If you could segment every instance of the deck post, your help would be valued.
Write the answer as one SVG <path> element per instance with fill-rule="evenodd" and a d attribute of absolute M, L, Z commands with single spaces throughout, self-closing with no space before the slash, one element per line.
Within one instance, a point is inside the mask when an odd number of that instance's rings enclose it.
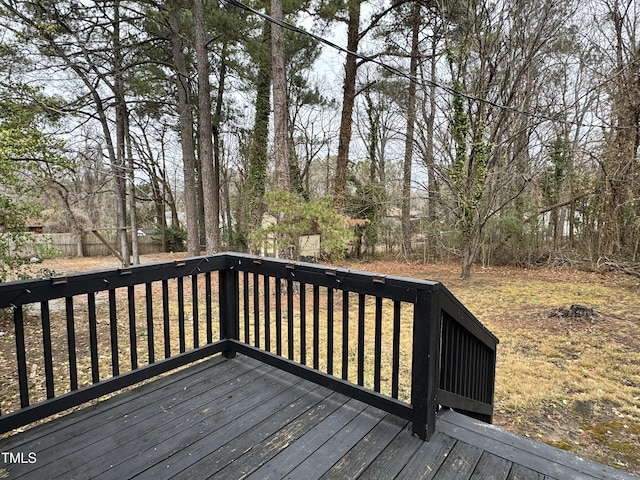
<path fill-rule="evenodd" d="M 413 340 L 412 378 L 411 402 L 413 410 L 412 426 L 413 434 L 424 440 L 429 440 L 435 431 L 435 422 L 438 405 L 437 400 L 437 391 L 439 375 L 440 339 L 440 309 L 439 292 L 437 288 L 430 290 L 418 290 L 414 310 Z"/>
<path fill-rule="evenodd" d="M 237 270 L 232 266 L 219 271 L 219 307 L 220 329 L 220 336 L 221 340 L 228 339 L 233 339 L 237 340 L 239 337 L 239 275 Z M 227 358 L 234 358 L 237 353 L 233 350 L 227 350 L 222 353 Z"/>

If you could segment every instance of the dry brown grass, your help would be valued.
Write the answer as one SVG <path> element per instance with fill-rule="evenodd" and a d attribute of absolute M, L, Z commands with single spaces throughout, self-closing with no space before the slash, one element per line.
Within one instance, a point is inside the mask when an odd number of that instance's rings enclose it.
<path fill-rule="evenodd" d="M 636 278 L 614 273 L 600 274 L 570 270 L 495 268 L 476 270 L 471 280 L 460 281 L 458 265 L 428 265 L 391 261 L 376 261 L 367 263 L 346 262 L 342 265 L 354 269 L 442 281 L 499 339 L 494 422 L 510 430 L 636 474 L 640 474 L 640 327 L 640 284 Z M 100 269 L 119 266 L 114 258 L 88 259 L 58 259 L 46 261 L 44 266 L 59 273 Z M 553 314 L 558 307 L 567 307 L 572 304 L 582 304 L 594 308 L 598 315 L 593 319 L 564 317 Z M 335 374 L 341 376 L 341 331 L 336 327 L 334 349 Z M 144 262 L 174 258 L 178 255 L 157 255 L 144 258 Z M 307 333 L 307 363 L 311 362 L 311 336 Z M 383 392 L 389 388 L 388 370 L 383 370 Z M 355 320 L 350 323 L 350 338 L 356 339 Z M 307 314 L 307 330 L 312 328 L 312 315 Z M 339 314 L 339 296 L 336 295 L 336 319 Z M 400 391 L 401 399 L 407 395 L 406 384 Z M 322 303 L 320 318 L 325 319 L 326 309 Z M 124 351 L 122 361 L 126 363 L 129 353 Z M 410 341 L 410 335 L 403 334 L 403 342 Z M 382 363 L 383 369 L 389 367 L 386 359 Z M 373 353 L 369 348 L 366 353 L 369 359 Z M 101 364 L 101 372 L 110 366 Z M 354 354 L 353 347 L 349 352 L 351 358 Z M 384 330 L 391 327 L 385 322 Z M 283 352 L 288 348 L 284 341 Z"/>
<path fill-rule="evenodd" d="M 458 265 L 427 265 L 398 262 L 380 261 L 363 264 L 349 263 L 349 267 L 442 281 L 499 339 L 494 423 L 520 434 L 569 450 L 577 454 L 640 475 L 640 334 L 640 283 L 637 278 L 619 274 L 601 274 L 572 270 L 495 268 L 475 270 L 472 280 L 460 281 Z M 592 319 L 555 316 L 557 307 L 568 308 L 572 303 L 593 307 L 598 315 Z"/>

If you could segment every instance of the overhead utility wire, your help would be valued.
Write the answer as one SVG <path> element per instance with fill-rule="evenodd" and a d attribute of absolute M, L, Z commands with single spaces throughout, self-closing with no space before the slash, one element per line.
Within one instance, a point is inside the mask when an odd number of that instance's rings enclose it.
<path fill-rule="evenodd" d="M 294 25 L 261 12 L 247 5 L 239 0 L 223 0 L 224 2 L 258 16 L 272 23 L 297 33 L 308 36 L 340 52 L 352 55 L 362 60 L 374 63 L 393 74 L 399 76 L 423 86 L 433 86 L 453 95 L 458 95 L 469 100 L 480 102 L 507 111 L 542 120 L 578 126 L 603 128 L 605 125 L 597 124 L 590 124 L 566 120 L 557 117 L 519 109 L 461 92 L 449 86 L 426 79 L 421 79 L 411 75 L 395 67 L 389 65 L 375 58 L 356 52 L 350 50 L 322 37 Z M 633 125 L 626 128 L 635 128 Z"/>

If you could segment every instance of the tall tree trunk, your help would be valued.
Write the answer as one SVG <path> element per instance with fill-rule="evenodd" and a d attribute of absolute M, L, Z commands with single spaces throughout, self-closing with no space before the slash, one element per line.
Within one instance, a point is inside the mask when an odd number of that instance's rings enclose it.
<path fill-rule="evenodd" d="M 472 267 L 478 252 L 480 244 L 480 232 L 470 233 L 469 231 L 469 236 L 466 236 L 463 240 L 461 248 L 462 252 L 461 267 L 461 278 L 466 279 L 470 278 L 472 274 Z"/>
<path fill-rule="evenodd" d="M 425 97 L 421 103 L 421 122 L 425 127 L 419 128 L 417 133 L 421 141 L 422 157 L 427 173 L 427 221 L 429 228 L 429 235 L 434 232 L 437 218 L 438 194 L 438 174 L 435 162 L 435 145 L 434 140 L 435 128 L 436 96 L 437 72 L 439 45 L 441 26 L 431 19 L 433 26 L 433 33 L 430 40 L 429 51 L 424 53 L 429 60 L 423 64 L 419 64 L 422 81 L 430 86 L 423 91 Z M 428 237 L 425 244 L 435 244 L 436 238 Z"/>
<path fill-rule="evenodd" d="M 220 198 L 220 190 L 222 189 L 221 180 L 221 151 L 222 147 L 220 137 L 220 125 L 222 121 L 223 98 L 225 87 L 227 66 L 226 59 L 229 45 L 225 42 L 222 47 L 219 75 L 219 82 L 213 119 L 213 148 L 214 170 L 214 182 L 218 185 L 217 194 L 217 201 L 219 210 L 222 210 L 222 204 Z M 227 182 L 225 190 L 227 221 L 230 222 L 229 201 L 229 190 Z M 227 232 L 231 232 L 230 227 Z"/>
<path fill-rule="evenodd" d="M 135 176 L 134 165 L 128 117 L 128 111 L 125 104 L 125 143 L 127 162 L 127 178 L 129 201 L 129 209 L 131 232 L 131 249 L 132 261 L 134 265 L 140 264 L 139 246 L 137 233 L 138 229 L 137 208 L 137 202 L 135 193 Z"/>
<path fill-rule="evenodd" d="M 271 28 L 272 52 L 272 72 L 273 94 L 274 130 L 275 185 L 278 190 L 290 191 L 289 157 L 288 126 L 289 113 L 288 109 L 286 77 L 284 47 L 284 35 L 282 27 L 274 23 Z M 283 0 L 271 0 L 271 16 L 277 20 L 283 20 Z"/>
<path fill-rule="evenodd" d="M 262 41 L 263 50 L 260 55 L 256 83 L 256 99 L 253 136 L 249 153 L 249 163 L 247 177 L 243 187 L 243 199 L 246 205 L 240 212 L 239 232 L 246 238 L 250 232 L 260 227 L 264 210 L 263 198 L 265 190 L 267 163 L 268 132 L 269 128 L 271 91 L 271 47 L 270 36 L 271 26 L 270 22 L 263 22 Z"/>
<path fill-rule="evenodd" d="M 412 26 L 412 37 L 410 67 L 410 79 L 407 103 L 407 127 L 406 131 L 403 170 L 401 216 L 402 238 L 403 253 L 406 255 L 410 253 L 412 249 L 411 240 L 411 218 L 410 214 L 411 206 L 411 186 L 412 166 L 414 139 L 414 128 L 416 120 L 416 83 L 414 80 L 417 74 L 417 61 L 419 53 L 418 48 L 418 38 L 421 20 L 420 4 L 416 2 L 413 7 Z"/>
<path fill-rule="evenodd" d="M 339 137 L 338 152 L 336 160 L 336 167 L 334 187 L 334 207 L 340 212 L 344 211 L 350 145 L 352 133 L 352 117 L 356 92 L 357 58 L 354 54 L 358 50 L 361 0 L 348 0 L 349 16 L 347 30 L 347 50 L 353 53 L 347 53 L 345 64 L 345 77 L 343 87 L 343 99 Z"/>
<path fill-rule="evenodd" d="M 162 189 L 163 209 L 164 225 L 166 225 L 166 208 L 167 204 L 171 213 L 171 227 L 180 227 L 180 223 L 177 208 L 176 201 L 170 184 L 167 178 L 166 157 L 164 153 L 164 147 L 163 145 L 162 164 L 163 162 L 161 175 Z"/>
<path fill-rule="evenodd" d="M 204 19 L 204 9 L 202 0 L 193 0 L 193 11 L 195 34 L 195 44 L 197 64 L 198 87 L 199 153 L 203 190 L 203 197 L 206 253 L 210 254 L 217 253 L 219 246 L 219 178 L 216 174 L 213 163 L 213 134 L 211 114 L 211 100 L 209 76 L 210 66 L 206 44 L 206 35 Z"/>
<path fill-rule="evenodd" d="M 226 224 L 223 224 L 226 229 L 226 246 L 227 250 L 237 250 L 232 234 L 233 230 L 232 219 L 231 205 L 230 184 L 231 182 L 229 170 L 230 169 L 226 168 L 221 170 L 223 178 L 221 185 L 224 201 L 224 209 L 226 220 Z"/>
<path fill-rule="evenodd" d="M 115 178 L 116 202 L 118 237 L 120 241 L 121 255 L 126 268 L 130 263 L 130 255 L 126 224 L 126 178 L 125 155 L 126 117 L 127 113 L 124 95 L 124 84 L 122 70 L 122 55 L 120 37 L 120 14 L 119 10 L 120 2 L 116 0 L 114 4 L 113 36 L 114 64 L 114 87 L 116 119 L 115 125 L 116 129 L 116 171 Z"/>
<path fill-rule="evenodd" d="M 435 225 L 438 200 L 438 193 L 437 174 L 435 162 L 434 141 L 435 122 L 436 100 L 436 80 L 437 61 L 436 52 L 437 44 L 434 39 L 432 46 L 430 66 L 429 111 L 426 120 L 426 159 L 425 157 L 428 178 L 427 180 L 428 196 L 427 217 L 430 225 Z"/>
<path fill-rule="evenodd" d="M 170 37 L 174 66 L 176 73 L 175 79 L 177 90 L 181 144 L 183 159 L 184 191 L 187 223 L 187 251 L 190 256 L 199 255 L 200 251 L 196 190 L 195 163 L 195 152 L 193 134 L 193 119 L 189 97 L 188 75 L 180 31 L 180 13 L 179 8 L 173 4 L 168 16 L 169 25 L 171 30 Z"/>

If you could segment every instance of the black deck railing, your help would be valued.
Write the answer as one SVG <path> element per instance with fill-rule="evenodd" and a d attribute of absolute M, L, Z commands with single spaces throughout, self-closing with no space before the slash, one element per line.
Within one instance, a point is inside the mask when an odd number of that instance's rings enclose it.
<path fill-rule="evenodd" d="M 0 321 L 2 353 L 1 362 L 0 432 L 6 432 L 219 352 L 230 358 L 240 352 L 412 421 L 414 433 L 427 440 L 434 431 L 436 411 L 446 406 L 489 422 L 492 417 L 497 340 L 442 284 L 289 261 L 228 253 L 177 261 L 0 285 L 0 307 L 6 314 Z"/>

